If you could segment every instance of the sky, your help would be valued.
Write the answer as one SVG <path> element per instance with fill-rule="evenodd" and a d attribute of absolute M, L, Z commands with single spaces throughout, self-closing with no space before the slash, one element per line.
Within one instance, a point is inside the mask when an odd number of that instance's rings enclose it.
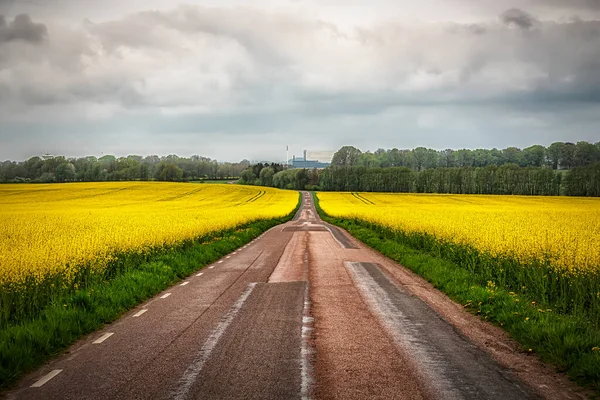
<path fill-rule="evenodd" d="M 202 155 L 223 161 L 256 160 L 284 161 L 288 145 L 291 155 L 301 156 L 303 150 L 336 150 L 346 144 L 362 149 L 427 147 L 437 149 L 525 147 L 557 141 L 600 141 L 600 0 L 311 0 L 201 0 L 178 4 L 171 0 L 0 0 L 0 160 L 22 160 L 45 153 L 71 157 L 108 154 Z"/>

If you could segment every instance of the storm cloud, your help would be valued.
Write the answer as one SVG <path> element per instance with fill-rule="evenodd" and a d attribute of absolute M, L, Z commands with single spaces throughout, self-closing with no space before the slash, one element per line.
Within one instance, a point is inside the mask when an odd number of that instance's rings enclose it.
<path fill-rule="evenodd" d="M 19 136 L 33 136 L 44 142 L 76 153 L 72 130 L 88 138 L 87 143 L 100 143 L 110 134 L 130 138 L 144 136 L 154 145 L 145 147 L 143 140 L 122 140 L 133 144 L 122 153 L 153 151 L 149 148 L 172 146 L 168 136 L 203 144 L 208 156 L 239 158 L 255 156 L 267 159 L 271 153 L 247 146 L 236 153 L 219 154 L 228 142 L 253 143 L 269 140 L 270 148 L 292 142 L 305 148 L 336 148 L 343 144 L 362 144 L 365 148 L 427 146 L 435 148 L 548 144 L 550 140 L 594 140 L 600 107 L 600 21 L 593 18 L 570 18 L 584 7 L 597 8 L 598 2 L 588 1 L 568 10 L 564 18 L 549 19 L 520 8 L 509 7 L 488 18 L 467 22 L 382 19 L 370 24 L 352 26 L 305 13 L 264 10 L 260 8 L 186 6 L 137 12 L 96 21 L 92 17 L 69 23 L 20 16 L 0 20 L 0 145 L 0 158 L 17 158 L 31 140 L 21 143 Z M 551 7 L 564 6 L 556 0 Z"/>
<path fill-rule="evenodd" d="M 512 24 L 517 26 L 525 30 L 531 28 L 536 21 L 534 17 L 528 13 L 522 10 L 516 8 L 512 8 L 502 13 L 501 18 L 504 23 L 508 25 Z"/>
<path fill-rule="evenodd" d="M 20 14 L 15 17 L 14 20 L 8 23 L 3 15 L 0 15 L 0 43 L 18 40 L 21 40 L 33 43 L 40 43 L 47 37 L 47 29 L 45 25 L 40 23 L 33 23 L 28 15 L 24 14 Z"/>

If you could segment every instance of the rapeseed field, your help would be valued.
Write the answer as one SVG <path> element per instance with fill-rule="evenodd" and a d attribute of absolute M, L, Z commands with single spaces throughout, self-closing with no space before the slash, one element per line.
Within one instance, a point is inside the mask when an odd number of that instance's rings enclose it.
<path fill-rule="evenodd" d="M 600 199 L 589 198 L 514 196 L 360 193 L 319 193 L 320 205 L 325 212 L 334 217 L 357 218 L 395 230 L 430 234 L 442 240 L 471 246 L 493 256 L 509 256 L 525 264 L 535 261 L 549 262 L 558 270 L 571 274 L 598 274 L 600 267 Z"/>
<path fill-rule="evenodd" d="M 159 248 L 175 247 L 187 240 L 198 238 L 257 220 L 283 217 L 293 210 L 298 200 L 297 192 L 268 188 L 231 185 L 191 184 L 148 182 L 129 183 L 92 183 L 33 185 L 0 185 L 0 290 L 4 294 L 0 297 L 5 313 L 14 312 L 10 303 L 20 296 L 35 296 L 41 290 L 58 290 L 77 286 L 84 275 L 101 275 L 110 263 L 127 254 L 144 254 Z"/>

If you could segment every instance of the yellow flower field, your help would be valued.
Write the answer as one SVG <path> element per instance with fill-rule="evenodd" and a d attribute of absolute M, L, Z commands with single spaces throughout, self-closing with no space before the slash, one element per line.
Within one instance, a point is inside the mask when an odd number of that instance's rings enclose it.
<path fill-rule="evenodd" d="M 92 183 L 36 185 L 0 185 L 0 286 L 43 280 L 46 276 L 58 273 L 64 275 L 84 264 L 93 266 L 100 271 L 114 255 L 126 251 L 143 252 L 153 247 L 175 245 L 185 240 L 259 219 L 281 217 L 290 213 L 299 201 L 297 192 L 268 188 L 230 185 L 190 184 L 149 182 L 130 183 Z"/>
<path fill-rule="evenodd" d="M 600 270 L 600 199 L 594 198 L 471 195 L 352 193 L 319 193 L 320 206 L 328 214 L 335 217 L 355 217 L 390 228 L 407 232 L 420 232 L 432 234 L 447 241 L 469 245 L 492 255 L 508 255 L 524 263 L 534 260 L 549 260 L 557 269 L 574 274 L 597 274 Z"/>

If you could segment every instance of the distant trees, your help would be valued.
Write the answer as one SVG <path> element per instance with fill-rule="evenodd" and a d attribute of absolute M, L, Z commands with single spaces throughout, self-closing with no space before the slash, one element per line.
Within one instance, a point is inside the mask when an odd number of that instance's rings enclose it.
<path fill-rule="evenodd" d="M 161 162 L 158 167 L 155 174 L 155 179 L 161 181 L 178 181 L 182 179 L 183 175 L 183 170 L 172 163 L 168 162 Z"/>
<path fill-rule="evenodd" d="M 381 167 L 407 167 L 417 172 L 432 168 L 447 167 L 484 167 L 492 165 L 499 166 L 513 164 L 522 167 L 549 167 L 553 169 L 568 169 L 578 166 L 586 166 L 600 161 L 600 142 L 594 144 L 583 141 L 575 143 L 566 142 L 556 142 L 547 147 L 535 145 L 522 149 L 515 147 L 509 147 L 501 150 L 495 149 L 461 149 L 457 150 L 447 149 L 439 151 L 423 147 L 418 147 L 414 149 L 379 149 L 374 152 L 368 151 L 364 152 L 351 146 L 344 146 L 334 154 L 331 165 L 335 167 L 352 166 L 360 166 L 368 168 Z"/>
<path fill-rule="evenodd" d="M 358 161 L 362 154 L 360 150 L 352 146 L 344 146 L 336 152 L 333 156 L 331 164 L 335 166 L 351 166 L 356 165 Z"/>
<path fill-rule="evenodd" d="M 219 163 L 214 160 L 196 155 L 189 158 L 180 157 L 176 155 L 161 157 L 154 155 L 145 157 L 134 155 L 118 158 L 112 155 L 106 155 L 99 158 L 93 156 L 67 159 L 61 156 L 47 158 L 33 157 L 23 162 L 6 161 L 0 163 L 0 182 L 35 182 L 108 181 L 148 180 L 152 179 L 165 180 L 188 180 L 236 178 L 251 164 L 246 159 L 239 163 Z"/>
<path fill-rule="evenodd" d="M 424 169 L 423 171 L 415 171 L 405 167 L 376 168 L 354 167 L 330 167 L 321 172 L 319 183 L 320 190 L 333 191 L 399 192 L 467 194 L 501 194 L 524 195 L 560 195 L 562 174 L 547 168 L 531 167 L 520 167 L 515 164 L 506 164 L 502 166 L 472 167 L 445 167 Z"/>
<path fill-rule="evenodd" d="M 74 181 L 76 177 L 76 173 L 75 168 L 73 164 L 68 162 L 63 162 L 57 166 L 55 172 L 55 178 L 58 183 L 64 182 L 69 182 Z"/>

